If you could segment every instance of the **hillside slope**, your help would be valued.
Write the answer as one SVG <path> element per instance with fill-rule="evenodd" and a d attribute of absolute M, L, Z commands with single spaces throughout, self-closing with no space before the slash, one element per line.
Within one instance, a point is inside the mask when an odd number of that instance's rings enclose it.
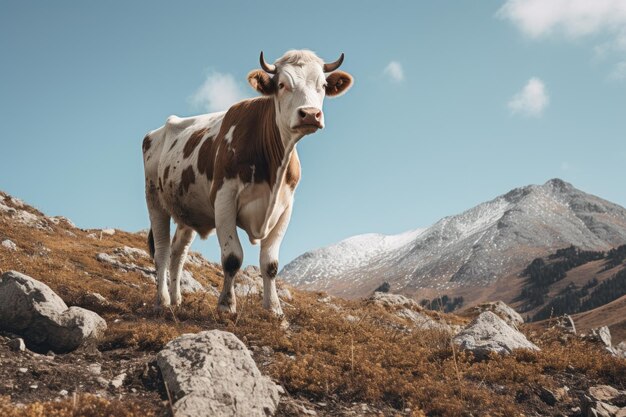
<path fill-rule="evenodd" d="M 367 296 L 384 281 L 390 282 L 392 291 L 407 294 L 464 294 L 472 301 L 481 301 L 484 293 L 494 286 L 499 278 L 517 273 L 531 260 L 572 244 L 586 250 L 607 250 L 626 242 L 626 209 L 620 206 L 584 192 L 559 179 L 553 179 L 542 185 L 532 185 L 518 188 L 457 215 L 444 218 L 429 228 L 396 236 L 364 235 L 351 238 L 334 245 L 305 253 L 284 267 L 280 274 L 285 280 L 303 289 L 324 290 L 339 296 L 354 298 Z"/>
<path fill-rule="evenodd" d="M 237 315 L 218 314 L 215 291 L 221 284 L 221 269 L 193 253 L 187 268 L 204 289 L 185 296 L 181 307 L 164 311 L 154 310 L 155 285 L 151 278 L 151 261 L 145 255 L 145 235 L 117 230 L 82 230 L 63 217 L 50 217 L 0 191 L 0 271 L 17 270 L 49 285 L 67 304 L 81 306 L 102 315 L 109 327 L 99 344 L 66 354 L 44 354 L 11 351 L 6 343 L 13 335 L 0 332 L 0 415 L 9 417 L 74 416 L 170 416 L 168 394 L 154 361 L 156 352 L 178 335 L 212 329 L 231 331 L 246 343 L 261 371 L 285 388 L 277 417 L 310 415 L 333 416 L 397 415 L 401 416 L 522 415 L 566 415 L 574 407 L 583 407 L 584 396 L 592 385 L 607 384 L 623 388 L 626 361 L 614 357 L 590 342 L 562 335 L 556 329 L 522 328 L 542 352 L 522 351 L 506 357 L 495 356 L 480 361 L 452 346 L 450 336 L 440 330 L 416 328 L 410 318 L 420 314 L 448 327 L 466 324 L 468 318 L 424 311 L 414 304 L 384 306 L 370 301 L 350 301 L 290 288 L 279 282 L 282 292 L 286 323 L 261 309 L 261 296 L 251 274 L 238 276 L 238 282 L 248 283 L 240 288 Z M 541 400 L 546 389 L 555 392 L 567 384 L 569 391 L 558 402 Z M 125 261 L 117 264 L 106 261 L 112 257 Z M 120 385 L 111 383 L 123 374 Z"/>

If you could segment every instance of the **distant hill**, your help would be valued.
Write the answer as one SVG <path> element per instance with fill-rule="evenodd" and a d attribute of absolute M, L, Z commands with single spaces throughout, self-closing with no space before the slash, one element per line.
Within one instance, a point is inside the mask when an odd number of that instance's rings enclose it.
<path fill-rule="evenodd" d="M 323 290 L 335 295 L 353 298 L 367 296 L 384 282 L 389 282 L 390 291 L 425 298 L 443 295 L 463 296 L 466 304 L 496 298 L 513 300 L 521 290 L 520 280 L 513 280 L 533 259 L 545 256 L 572 245 L 584 251 L 607 251 L 626 242 L 626 209 L 596 196 L 588 194 L 559 179 L 553 179 L 542 185 L 531 185 L 515 189 L 457 215 L 444 218 L 428 228 L 391 236 L 373 234 L 356 236 L 331 246 L 307 252 L 285 266 L 279 275 L 289 282 L 303 289 Z"/>

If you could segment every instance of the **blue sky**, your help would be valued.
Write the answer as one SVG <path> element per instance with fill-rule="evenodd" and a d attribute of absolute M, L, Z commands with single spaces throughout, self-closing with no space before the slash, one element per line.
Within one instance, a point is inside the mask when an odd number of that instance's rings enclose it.
<path fill-rule="evenodd" d="M 355 77 L 355 86 L 343 97 L 325 100 L 326 128 L 298 144 L 303 174 L 297 193 L 293 218 L 282 247 L 282 265 L 303 252 L 364 232 L 396 233 L 428 225 L 519 186 L 559 177 L 586 191 L 626 206 L 626 3 L 621 0 L 511 0 L 471 2 L 439 1 L 265 2 L 105 2 L 41 2 L 1 0 L 0 9 L 0 188 L 52 215 L 66 215 L 81 227 L 114 227 L 135 231 L 149 226 L 144 198 L 141 141 L 145 133 L 161 125 L 170 114 L 185 116 L 224 106 L 229 100 L 255 95 L 245 82 L 246 73 L 257 67 L 260 49 L 272 61 L 289 49 L 310 48 L 329 62 L 345 51 L 344 69 Z M 215 236 L 207 242 L 197 239 L 193 248 L 216 260 L 219 253 Z M 246 247 L 244 264 L 257 263 L 258 249 Z"/>

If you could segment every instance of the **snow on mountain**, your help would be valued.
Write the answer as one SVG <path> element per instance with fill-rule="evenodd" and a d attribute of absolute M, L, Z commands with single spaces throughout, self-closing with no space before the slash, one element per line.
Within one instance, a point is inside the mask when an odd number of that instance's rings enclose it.
<path fill-rule="evenodd" d="M 390 282 L 394 292 L 412 293 L 421 288 L 432 288 L 440 291 L 469 286 L 490 286 L 500 277 L 524 267 L 529 261 L 550 251 L 573 244 L 583 249 L 603 250 L 626 243 L 626 209 L 620 206 L 581 191 L 559 179 L 553 179 L 542 185 L 532 185 L 518 188 L 457 215 L 444 218 L 427 229 L 420 229 L 393 236 L 370 234 L 355 236 L 328 247 L 307 252 L 285 266 L 280 276 L 293 284 L 309 289 L 324 290 L 334 294 L 349 297 L 363 296 L 369 293 L 384 281 Z"/>

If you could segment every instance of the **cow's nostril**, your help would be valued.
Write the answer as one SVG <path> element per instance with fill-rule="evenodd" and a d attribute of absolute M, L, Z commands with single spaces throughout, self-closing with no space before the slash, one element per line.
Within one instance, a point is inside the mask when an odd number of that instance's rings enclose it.
<path fill-rule="evenodd" d="M 315 115 L 316 120 L 320 120 L 321 118 L 322 113 L 321 112 L 317 112 Z"/>
<path fill-rule="evenodd" d="M 298 112 L 301 118 L 305 118 L 307 114 L 304 110 L 300 109 L 299 112 Z"/>

